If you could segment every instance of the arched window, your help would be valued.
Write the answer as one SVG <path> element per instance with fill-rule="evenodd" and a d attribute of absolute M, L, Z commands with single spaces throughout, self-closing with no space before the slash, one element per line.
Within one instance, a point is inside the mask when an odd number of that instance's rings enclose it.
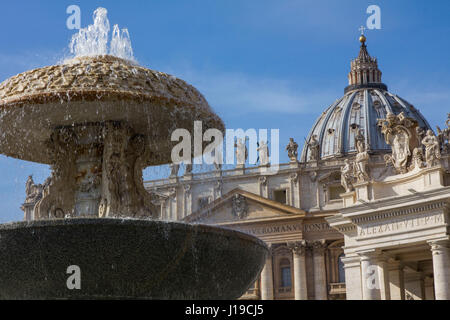
<path fill-rule="evenodd" d="M 283 259 L 281 260 L 280 261 L 280 271 L 281 287 L 284 288 L 290 288 L 292 287 L 291 270 L 291 265 L 289 260 L 287 259 Z"/>
<path fill-rule="evenodd" d="M 345 276 L 344 263 L 342 262 L 342 258 L 343 258 L 346 256 L 342 253 L 338 258 L 338 271 L 339 283 L 345 283 Z"/>

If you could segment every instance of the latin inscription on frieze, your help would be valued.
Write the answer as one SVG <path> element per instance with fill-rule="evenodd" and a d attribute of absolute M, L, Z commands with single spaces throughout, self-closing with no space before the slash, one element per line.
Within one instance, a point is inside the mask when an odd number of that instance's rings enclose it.
<path fill-rule="evenodd" d="M 441 225 L 444 221 L 442 213 L 436 213 L 434 214 L 429 214 L 409 217 L 391 222 L 380 223 L 362 227 L 358 226 L 358 235 L 361 237 L 367 237 L 390 233 L 402 232 L 410 230 L 415 230 L 425 228 L 429 226 Z"/>
<path fill-rule="evenodd" d="M 312 232 L 317 232 L 331 230 L 331 227 L 326 223 L 319 223 L 307 224 L 303 225 L 299 223 L 295 224 L 290 224 L 280 225 L 266 226 L 245 228 L 239 228 L 240 231 L 255 235 L 278 234 L 282 233 L 305 232 L 303 233 Z"/>

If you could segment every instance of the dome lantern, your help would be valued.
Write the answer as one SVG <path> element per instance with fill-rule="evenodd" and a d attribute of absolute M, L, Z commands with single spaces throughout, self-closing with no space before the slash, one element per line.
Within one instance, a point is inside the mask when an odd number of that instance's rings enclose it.
<path fill-rule="evenodd" d="M 367 40 L 364 34 L 362 34 L 359 39 L 361 43 L 360 49 L 358 57 L 351 61 L 351 70 L 348 76 L 348 81 L 349 85 L 345 89 L 345 93 L 359 88 L 377 88 L 387 90 L 387 86 L 381 82 L 382 72 L 378 68 L 378 64 L 376 58 L 370 56 L 367 50 L 366 41 Z"/>

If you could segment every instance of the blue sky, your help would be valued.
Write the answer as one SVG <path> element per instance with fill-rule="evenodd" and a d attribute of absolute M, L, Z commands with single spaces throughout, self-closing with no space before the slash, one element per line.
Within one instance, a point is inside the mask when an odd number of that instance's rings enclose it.
<path fill-rule="evenodd" d="M 0 8 L 0 81 L 32 68 L 55 64 L 68 55 L 68 44 L 74 31 L 66 29 L 66 8 L 73 4 L 80 6 L 82 13 L 82 28 L 92 23 L 92 13 L 99 6 L 107 8 L 110 22 L 129 29 L 136 58 L 142 66 L 173 74 L 191 83 L 199 89 L 229 128 L 280 128 L 281 161 L 288 161 L 283 149 L 289 137 L 294 137 L 301 145 L 315 119 L 328 105 L 341 96 L 346 85 L 350 61 L 359 51 L 358 28 L 367 20 L 366 8 L 373 3 L 381 8 L 382 29 L 366 31 L 369 54 L 378 58 L 384 80 L 390 91 L 399 95 L 420 109 L 432 126 L 443 126 L 450 102 L 450 45 L 447 39 L 450 32 L 450 0 L 421 1 L 405 0 L 386 1 L 344 0 L 316 1 L 288 0 L 192 0 L 67 1 L 1 1 Z M 0 222 L 22 220 L 22 212 L 19 208 L 24 199 L 24 187 L 27 176 L 32 173 L 39 184 L 49 175 L 48 167 L 0 156 Z M 149 170 L 145 172 L 144 179 L 152 178 Z"/>

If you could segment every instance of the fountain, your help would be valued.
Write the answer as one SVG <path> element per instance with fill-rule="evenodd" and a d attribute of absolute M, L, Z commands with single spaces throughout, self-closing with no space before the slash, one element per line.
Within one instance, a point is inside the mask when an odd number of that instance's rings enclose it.
<path fill-rule="evenodd" d="M 58 65 L 36 69 L 15 76 L 0 84 L 0 153 L 14 158 L 51 165 L 52 173 L 44 185 L 43 198 L 36 204 L 34 221 L 0 225 L 0 299 L 107 299 L 126 298 L 165 299 L 234 299 L 240 297 L 256 279 L 264 263 L 268 248 L 263 242 L 249 235 L 217 227 L 158 221 L 151 195 L 144 189 L 141 172 L 146 166 L 171 163 L 171 133 L 177 128 L 184 128 L 192 132 L 194 121 L 202 120 L 204 129 L 215 128 L 224 131 L 223 122 L 212 110 L 203 96 L 192 86 L 173 76 L 141 67 L 133 61 L 128 32 L 115 27 L 111 49 L 123 57 L 105 54 L 105 30 L 109 30 L 105 9 L 97 9 L 93 28 L 80 30 L 72 45 L 77 56 Z M 70 290 L 67 286 L 67 268 L 72 265 L 80 266 L 81 274 L 81 289 Z M 94 46 L 100 47 L 100 55 L 95 54 Z"/>

